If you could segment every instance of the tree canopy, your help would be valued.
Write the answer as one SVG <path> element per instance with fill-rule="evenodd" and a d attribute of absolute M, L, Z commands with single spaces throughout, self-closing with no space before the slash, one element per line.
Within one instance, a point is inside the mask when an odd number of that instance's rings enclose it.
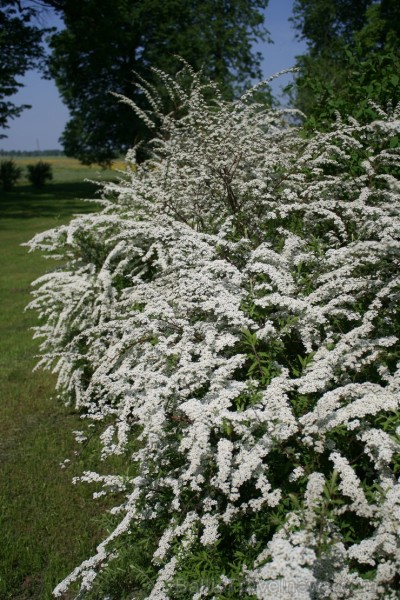
<path fill-rule="evenodd" d="M 9 127 L 8 122 L 19 115 L 26 108 L 30 108 L 27 104 L 18 106 L 9 98 L 23 85 L 17 79 L 23 76 L 27 70 L 38 65 L 43 56 L 41 42 L 44 31 L 34 23 L 35 10 L 30 6 L 23 5 L 17 0 L 0 0 L 0 53 L 1 57 L 0 66 L 0 128 L 5 129 Z M 6 137 L 5 133 L 0 133 L 0 138 Z"/>
<path fill-rule="evenodd" d="M 400 100 L 400 5 L 397 0 L 383 0 L 376 2 L 372 0 L 296 0 L 292 20 L 300 38 L 306 40 L 309 49 L 305 55 L 296 58 L 300 70 L 294 91 L 294 104 L 307 115 L 310 126 L 323 127 L 329 123 L 336 111 L 346 114 L 351 114 L 362 121 L 371 117 L 374 110 L 370 105 L 371 100 L 385 107 L 388 101 L 396 103 Z"/>
<path fill-rule="evenodd" d="M 261 56 L 252 49 L 253 40 L 268 40 L 268 33 L 264 27 L 262 10 L 267 6 L 268 0 L 204 0 L 194 3 L 190 0 L 172 0 L 167 3 L 156 0 L 118 0 L 112 3 L 107 0 L 87 0 L 81 3 L 70 0 L 49 0 L 48 4 L 59 11 L 65 22 L 65 29 L 52 36 L 50 46 L 52 51 L 49 69 L 71 114 L 62 138 L 66 153 L 86 162 L 107 163 L 137 142 L 149 135 L 142 124 L 129 107 L 118 102 L 112 92 L 131 98 L 140 107 L 144 107 L 146 100 L 143 90 L 135 86 L 142 76 L 149 80 L 149 67 L 156 67 L 174 75 L 179 66 L 178 56 L 183 58 L 196 70 L 203 69 L 205 75 L 219 82 L 224 97 L 231 99 L 253 79 L 261 77 Z"/>

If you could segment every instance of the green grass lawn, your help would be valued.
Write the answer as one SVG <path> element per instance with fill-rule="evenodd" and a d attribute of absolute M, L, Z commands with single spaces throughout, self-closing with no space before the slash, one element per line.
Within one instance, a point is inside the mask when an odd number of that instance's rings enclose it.
<path fill-rule="evenodd" d="M 76 199 L 80 197 L 93 197 L 96 189 L 92 184 L 82 182 L 81 172 L 77 169 L 75 179 L 55 170 L 55 180 L 39 193 L 26 185 L 22 185 L 7 193 L 0 191 L 0 493 L 0 599 L 25 600 L 45 600 L 52 597 L 50 590 L 78 564 L 93 553 L 95 546 L 104 536 L 104 529 L 98 516 L 100 506 L 91 499 L 92 489 L 82 485 L 72 486 L 71 478 L 86 469 L 97 469 L 95 451 L 89 447 L 83 450 L 76 443 L 71 432 L 81 426 L 79 416 L 53 398 L 55 379 L 49 372 L 39 371 L 32 372 L 38 347 L 30 329 L 35 323 L 35 313 L 23 311 L 30 299 L 31 282 L 55 265 L 20 246 L 36 233 L 68 221 L 75 212 L 92 212 L 93 204 Z M 71 459 L 70 466 L 63 470 L 59 464 L 66 458 Z M 65 600 L 74 596 L 66 595 Z"/>

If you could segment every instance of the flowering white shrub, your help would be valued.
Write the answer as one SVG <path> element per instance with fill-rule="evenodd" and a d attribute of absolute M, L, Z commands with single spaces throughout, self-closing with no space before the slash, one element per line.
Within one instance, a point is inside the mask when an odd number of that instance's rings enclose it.
<path fill-rule="evenodd" d="M 144 86 L 153 111 L 142 115 L 150 125 L 161 122 L 152 160 L 136 165 L 134 149 L 127 155 L 127 172 L 118 183 L 105 184 L 101 212 L 75 218 L 69 225 L 35 236 L 29 247 L 63 258 L 63 267 L 39 279 L 31 307 L 38 310 L 44 321 L 35 334 L 43 338 L 41 364 L 58 372 L 58 389 L 100 432 L 103 457 L 133 450 L 138 476 L 84 474 L 82 480 L 100 482 L 106 490 L 124 490 L 124 502 L 112 511 L 120 521 L 95 553 L 54 589 L 57 597 L 76 579 L 89 594 L 99 570 L 118 554 L 119 540 L 132 547 L 145 535 L 149 540 L 152 575 L 132 597 L 155 599 L 204 598 L 397 598 L 400 568 L 399 402 L 400 192 L 399 109 L 380 113 L 380 119 L 365 126 L 337 119 L 332 132 L 308 139 L 289 123 L 289 114 L 265 109 L 253 102 L 251 91 L 234 104 L 223 102 L 210 84 L 203 85 L 198 75 L 190 73 L 191 87 L 160 73 L 176 109 L 163 117 L 160 100 Z"/>

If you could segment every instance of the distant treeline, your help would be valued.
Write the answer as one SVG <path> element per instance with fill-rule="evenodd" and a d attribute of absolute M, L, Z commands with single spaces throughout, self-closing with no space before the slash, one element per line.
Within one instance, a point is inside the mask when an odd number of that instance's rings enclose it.
<path fill-rule="evenodd" d="M 64 156 L 64 152 L 59 149 L 52 149 L 48 150 L 35 150 L 29 151 L 11 150 L 0 150 L 0 156 L 17 157 L 29 157 L 58 156 Z"/>

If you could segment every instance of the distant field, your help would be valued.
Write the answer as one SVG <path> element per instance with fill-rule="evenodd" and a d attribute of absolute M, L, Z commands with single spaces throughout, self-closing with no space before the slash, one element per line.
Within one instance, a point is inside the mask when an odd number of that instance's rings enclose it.
<path fill-rule="evenodd" d="M 89 166 L 82 165 L 78 160 L 62 156 L 30 157 L 14 157 L 1 156 L 0 160 L 12 159 L 16 164 L 24 169 L 23 175 L 12 190 L 7 193 L 0 190 L 0 208 L 2 212 L 0 218 L 5 215 L 15 217 L 50 217 L 61 218 L 82 211 L 82 199 L 95 198 L 101 190 L 94 182 L 103 182 L 117 179 L 119 175 L 117 170 L 124 170 L 124 164 L 122 160 L 114 164 L 112 169 L 103 169 L 97 165 Z M 49 182 L 40 190 L 35 190 L 26 177 L 26 165 L 36 163 L 40 160 L 52 164 L 53 180 Z M 84 212 L 94 210 L 90 203 Z"/>
<path fill-rule="evenodd" d="M 13 156 L 1 156 L 0 160 L 13 160 L 16 164 L 24 169 L 23 176 L 20 181 L 20 184 L 27 183 L 26 172 L 25 167 L 30 164 L 34 164 L 40 161 L 46 162 L 51 164 L 53 169 L 54 182 L 82 181 L 87 178 L 97 180 L 107 180 L 115 177 L 116 170 L 124 170 L 124 160 L 119 160 L 114 162 L 111 169 L 102 169 L 99 165 L 86 166 L 81 164 L 78 160 L 63 156 L 46 156 L 42 157 L 34 156 L 30 157 L 26 156 L 17 157 Z"/>

